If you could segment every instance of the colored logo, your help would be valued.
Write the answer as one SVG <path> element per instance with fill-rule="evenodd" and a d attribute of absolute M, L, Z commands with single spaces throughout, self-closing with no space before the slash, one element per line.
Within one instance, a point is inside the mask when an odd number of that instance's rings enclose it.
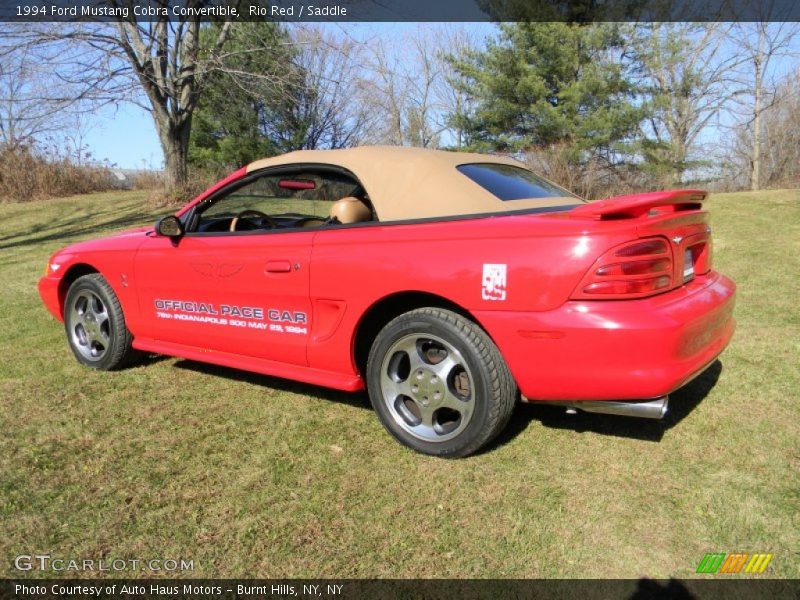
<path fill-rule="evenodd" d="M 763 573 L 773 556 L 773 554 L 757 553 L 752 554 L 746 553 L 706 553 L 697 568 L 696 572 L 710 574 Z"/>
<path fill-rule="evenodd" d="M 506 298 L 507 268 L 507 264 L 484 264 L 482 278 L 482 300 L 504 301 Z"/>

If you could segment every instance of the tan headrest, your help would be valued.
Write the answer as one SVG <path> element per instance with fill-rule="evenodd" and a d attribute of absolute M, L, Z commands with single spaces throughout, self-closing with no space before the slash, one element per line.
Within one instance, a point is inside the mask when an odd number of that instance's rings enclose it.
<path fill-rule="evenodd" d="M 372 215 L 371 211 L 367 205 L 357 198 L 351 196 L 340 199 L 332 205 L 330 212 L 330 218 L 336 218 L 341 224 L 347 224 L 368 221 L 372 220 Z"/>

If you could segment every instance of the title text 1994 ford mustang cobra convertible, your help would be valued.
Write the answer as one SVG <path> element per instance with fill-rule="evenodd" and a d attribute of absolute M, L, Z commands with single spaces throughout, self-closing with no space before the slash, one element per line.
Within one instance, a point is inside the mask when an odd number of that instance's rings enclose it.
<path fill-rule="evenodd" d="M 587 203 L 532 173 L 515 160 L 494 156 L 399 148 L 367 147 L 332 151 L 301 151 L 251 163 L 155 225 L 69 246 L 53 255 L 38 288 L 46 306 L 65 325 L 68 342 L 78 361 L 98 369 L 115 369 L 142 352 L 168 354 L 350 391 L 366 388 L 381 422 L 399 441 L 423 453 L 462 457 L 481 448 L 505 427 L 517 399 L 553 402 L 588 411 L 660 418 L 666 411 L 668 394 L 697 375 L 719 355 L 733 334 L 734 284 L 712 269 L 710 232 L 702 190 L 684 190 L 648 193 Z"/>

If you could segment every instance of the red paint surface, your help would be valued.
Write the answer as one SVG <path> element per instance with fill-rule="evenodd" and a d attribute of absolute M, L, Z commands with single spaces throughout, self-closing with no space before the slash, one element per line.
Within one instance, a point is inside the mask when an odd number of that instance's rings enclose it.
<path fill-rule="evenodd" d="M 354 359 L 354 338 L 365 313 L 379 301 L 404 292 L 426 292 L 461 307 L 485 329 L 499 347 L 523 395 L 533 400 L 599 400 L 652 398 L 674 391 L 716 358 L 733 335 L 734 283 L 710 267 L 711 246 L 706 213 L 699 209 L 703 192 L 691 190 L 631 196 L 583 205 L 569 212 L 498 216 L 451 221 L 310 229 L 235 236 L 186 236 L 176 243 L 145 228 L 73 245 L 56 253 L 50 261 L 60 266 L 39 281 L 39 292 L 48 310 L 61 320 L 66 287 L 63 278 L 74 268 L 90 267 L 103 275 L 119 297 L 137 348 L 348 390 L 364 387 Z M 656 236 L 667 240 L 672 253 L 674 277 L 669 289 L 646 298 L 587 300 L 576 291 L 611 249 L 634 240 Z M 158 319 L 154 303 L 158 298 L 306 313 L 307 333 L 295 334 Z M 506 300 L 496 301 L 481 299 L 483 264 L 507 264 Z M 697 277 L 684 285 L 681 278 L 685 248 L 695 251 Z M 241 169 L 190 203 L 180 213 L 222 187 L 246 175 Z"/>

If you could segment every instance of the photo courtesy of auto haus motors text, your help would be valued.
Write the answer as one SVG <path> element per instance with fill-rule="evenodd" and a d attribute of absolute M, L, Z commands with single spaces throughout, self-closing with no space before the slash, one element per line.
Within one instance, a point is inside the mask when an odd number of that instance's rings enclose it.
<path fill-rule="evenodd" d="M 32 598 L 97 598 L 114 597 L 135 600 L 147 598 L 169 598 L 180 597 L 189 598 L 260 597 L 283 598 L 296 598 L 300 600 L 332 600 L 342 597 L 347 584 L 325 583 L 275 583 L 261 584 L 226 582 L 221 583 L 195 582 L 186 583 L 136 582 L 129 581 L 122 583 L 101 583 L 83 584 L 78 582 L 68 583 L 15 583 L 13 590 L 18 597 Z"/>
<path fill-rule="evenodd" d="M 214 303 L 188 301 L 155 299 L 154 303 L 157 319 L 170 319 L 187 322 L 254 329 L 268 330 L 272 332 L 303 335 L 308 333 L 308 318 L 306 313 L 301 311 L 292 311 L 283 309 L 242 306 L 221 304 L 217 307 Z"/>

